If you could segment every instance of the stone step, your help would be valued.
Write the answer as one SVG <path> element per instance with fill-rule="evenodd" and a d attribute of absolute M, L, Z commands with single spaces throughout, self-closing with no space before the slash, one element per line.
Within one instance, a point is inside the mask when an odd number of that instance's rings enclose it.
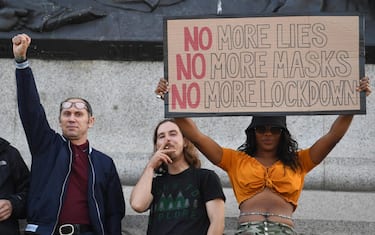
<path fill-rule="evenodd" d="M 296 231 L 301 235 L 360 235 L 365 234 L 371 235 L 375 234 L 375 192 L 348 192 L 332 191 L 304 190 L 301 195 L 297 209 L 294 214 L 294 219 Z M 122 223 L 123 235 L 145 235 L 147 230 L 148 212 L 139 214 L 132 210 L 129 204 L 129 196 L 133 186 L 124 186 L 123 189 L 126 202 L 126 215 Z M 224 192 L 226 196 L 225 211 L 226 215 L 225 222 L 225 235 L 234 235 L 237 225 L 237 217 L 239 212 L 237 204 L 231 188 L 224 188 Z M 22 230 L 24 226 L 24 221 L 21 225 Z"/>
<path fill-rule="evenodd" d="M 375 234 L 375 222 L 354 221 L 350 221 L 334 220 L 333 221 L 323 220 L 315 219 L 317 220 L 307 220 L 295 219 L 295 229 L 299 235 L 352 235 L 371 234 Z M 148 218 L 147 215 L 127 215 L 123 222 L 123 235 L 146 235 L 147 223 Z M 237 217 L 226 217 L 225 226 L 225 235 L 232 235 L 235 233 L 237 224 Z"/>
<path fill-rule="evenodd" d="M 301 195 L 298 206 L 294 214 L 295 227 L 299 235 L 346 235 L 375 234 L 375 192 L 353 192 L 331 191 L 309 190 L 304 190 Z M 128 202 L 132 186 L 125 186 L 124 191 L 127 207 L 126 217 L 123 221 L 123 235 L 142 235 L 146 234 L 148 213 L 138 214 L 131 209 Z M 224 192 L 227 199 L 225 205 L 226 220 L 225 233 L 227 235 L 234 234 L 237 226 L 237 217 L 239 213 L 238 206 L 231 188 L 224 187 Z"/>
<path fill-rule="evenodd" d="M 339 220 L 335 221 L 323 220 L 309 220 L 295 219 L 296 230 L 299 235 L 359 235 L 366 234 L 370 235 L 375 234 L 375 222 L 353 221 L 345 221 Z M 122 231 L 122 235 L 146 235 L 148 216 L 146 215 L 133 215 L 126 215 L 123 221 Z M 237 217 L 226 217 L 224 235 L 232 235 L 235 233 L 237 224 Z M 21 230 L 23 231 L 25 224 L 24 220 L 21 223 Z"/>

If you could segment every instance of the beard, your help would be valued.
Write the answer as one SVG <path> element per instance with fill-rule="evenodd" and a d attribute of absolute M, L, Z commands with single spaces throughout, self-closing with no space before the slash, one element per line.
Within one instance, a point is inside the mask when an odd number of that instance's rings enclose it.
<path fill-rule="evenodd" d="M 178 158 L 176 154 L 175 153 L 171 153 L 170 155 L 169 153 L 169 156 L 173 162 Z"/>

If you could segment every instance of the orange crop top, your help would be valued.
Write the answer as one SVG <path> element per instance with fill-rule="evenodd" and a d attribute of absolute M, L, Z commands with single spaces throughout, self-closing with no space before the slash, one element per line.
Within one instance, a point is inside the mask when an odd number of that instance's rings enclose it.
<path fill-rule="evenodd" d="M 298 157 L 301 167 L 301 169 L 295 172 L 288 167 L 284 167 L 283 163 L 280 161 L 275 162 L 271 167 L 265 167 L 257 160 L 244 152 L 226 148 L 223 148 L 223 154 L 222 159 L 218 166 L 228 173 L 237 201 L 239 205 L 244 201 L 252 197 L 256 194 L 262 191 L 266 187 L 277 193 L 288 202 L 294 206 L 294 210 L 296 209 L 298 200 L 304 184 L 304 178 L 307 173 L 317 165 L 312 162 L 310 156 L 309 149 L 298 151 Z"/>

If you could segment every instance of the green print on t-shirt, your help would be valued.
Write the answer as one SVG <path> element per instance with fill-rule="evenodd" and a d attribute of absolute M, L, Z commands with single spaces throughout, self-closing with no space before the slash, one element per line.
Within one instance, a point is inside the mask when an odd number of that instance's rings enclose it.
<path fill-rule="evenodd" d="M 171 219 L 184 218 L 189 219 L 194 218 L 198 215 L 196 210 L 198 206 L 199 189 L 195 188 L 194 185 L 190 184 L 184 189 L 179 189 L 176 193 L 175 189 L 180 188 L 175 184 L 163 185 L 163 193 L 162 191 L 154 212 L 157 216 L 157 220 L 161 221 L 162 220 L 167 220 Z"/>

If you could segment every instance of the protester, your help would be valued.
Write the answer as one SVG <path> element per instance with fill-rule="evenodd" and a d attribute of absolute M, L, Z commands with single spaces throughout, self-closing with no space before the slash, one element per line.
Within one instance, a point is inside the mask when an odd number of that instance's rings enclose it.
<path fill-rule="evenodd" d="M 91 147 L 88 139 L 88 130 L 93 126 L 95 121 L 90 104 L 84 98 L 69 98 L 60 103 L 59 123 L 62 131 L 62 135 L 58 134 L 49 126 L 36 86 L 33 74 L 26 57 L 31 38 L 25 34 L 19 34 L 12 39 L 14 57 L 16 61 L 16 71 L 17 93 L 19 113 L 26 135 L 32 157 L 30 194 L 28 198 L 27 225 L 25 230 L 26 234 L 49 235 L 53 234 L 108 235 L 121 235 L 121 221 L 125 213 L 125 206 L 122 187 L 113 159 Z"/>
<path fill-rule="evenodd" d="M 285 116 L 254 116 L 246 131 L 246 142 L 236 150 L 222 147 L 212 139 L 200 131 L 191 118 L 177 118 L 176 122 L 185 137 L 191 141 L 211 162 L 226 171 L 229 176 L 240 210 L 239 225 L 236 234 L 248 235 L 261 234 L 296 234 L 292 217 L 293 213 L 297 207 L 298 200 L 303 187 L 305 175 L 321 162 L 342 138 L 347 131 L 353 119 L 353 115 L 339 115 L 328 132 L 314 143 L 311 147 L 303 150 L 298 149 L 298 144 L 292 137 L 287 127 Z M 168 84 L 165 79 L 161 79 L 155 91 L 156 95 L 163 96 L 168 90 Z M 364 92 L 368 95 L 372 92 L 369 85 L 369 80 L 366 76 L 360 81 L 360 85 L 357 90 Z"/>
<path fill-rule="evenodd" d="M 18 150 L 14 147 L 6 140 L 0 137 L 0 234 L 5 235 L 20 235 L 20 230 L 19 219 L 26 219 L 26 204 L 29 187 L 29 177 L 30 173 L 28 168 Z"/>
<path fill-rule="evenodd" d="M 224 230 L 224 204 L 225 198 L 219 178 L 214 171 L 200 168 L 200 161 L 197 149 L 187 140 L 183 136 L 180 130 L 173 119 L 165 119 L 158 124 L 154 132 L 153 143 L 154 141 L 154 153 L 145 168 L 138 182 L 133 189 L 130 198 L 130 204 L 133 209 L 140 213 L 150 210 L 149 221 L 147 235 L 178 235 L 222 235 Z"/>

